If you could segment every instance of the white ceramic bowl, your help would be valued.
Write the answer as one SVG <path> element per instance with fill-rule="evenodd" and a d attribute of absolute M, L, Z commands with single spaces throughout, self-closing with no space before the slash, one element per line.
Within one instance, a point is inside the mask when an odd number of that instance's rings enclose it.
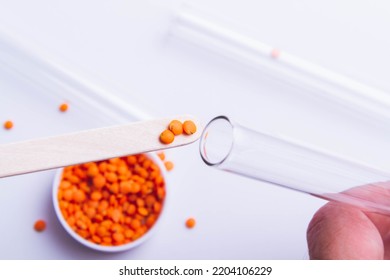
<path fill-rule="evenodd" d="M 141 244 L 150 238 L 156 231 L 160 223 L 161 219 L 164 214 L 167 201 L 168 194 L 169 192 L 167 188 L 168 187 L 167 176 L 165 167 L 163 163 L 155 153 L 148 153 L 147 156 L 151 159 L 159 166 L 160 170 L 165 182 L 165 187 L 166 193 L 162 207 L 161 211 L 155 223 L 146 233 L 136 240 L 122 245 L 112 246 L 105 246 L 94 243 L 85 239 L 79 235 L 68 225 L 61 212 L 59 207 L 58 196 L 57 196 L 63 170 L 63 168 L 57 170 L 55 177 L 53 181 L 52 190 L 52 198 L 55 211 L 56 215 L 64 229 L 77 241 L 83 245 L 92 249 L 104 252 L 119 252 L 129 250 Z"/>

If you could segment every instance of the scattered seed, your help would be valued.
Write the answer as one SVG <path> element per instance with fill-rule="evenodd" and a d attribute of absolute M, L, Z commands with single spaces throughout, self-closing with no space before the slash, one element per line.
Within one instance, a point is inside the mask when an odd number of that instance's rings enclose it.
<path fill-rule="evenodd" d="M 188 228 L 190 229 L 195 227 L 196 222 L 194 218 L 190 218 L 188 219 L 187 219 L 185 224 L 187 228 Z"/>
<path fill-rule="evenodd" d="M 14 125 L 12 121 L 10 120 L 6 120 L 8 121 L 4 122 L 4 128 L 8 130 L 12 129 Z"/>
<path fill-rule="evenodd" d="M 69 107 L 70 106 L 66 103 L 62 103 L 59 107 L 59 109 L 61 112 L 65 112 L 68 111 Z"/>
<path fill-rule="evenodd" d="M 37 220 L 34 225 L 34 229 L 39 232 L 41 232 L 45 230 L 46 228 L 46 222 L 43 220 Z"/>
<path fill-rule="evenodd" d="M 165 153 L 163 152 L 161 152 L 157 154 L 159 158 L 163 161 L 165 160 Z"/>
<path fill-rule="evenodd" d="M 165 161 L 167 162 L 164 162 L 165 167 L 167 171 L 171 171 L 174 167 L 174 166 L 173 162 L 169 161 Z"/>

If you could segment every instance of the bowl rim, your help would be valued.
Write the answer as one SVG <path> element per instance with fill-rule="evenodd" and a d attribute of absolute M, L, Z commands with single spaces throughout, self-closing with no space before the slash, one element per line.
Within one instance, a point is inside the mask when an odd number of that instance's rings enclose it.
<path fill-rule="evenodd" d="M 157 219 L 152 227 L 143 235 L 135 241 L 127 243 L 122 245 L 112 246 L 105 246 L 94 243 L 85 239 L 76 233 L 67 223 L 61 212 L 59 207 L 58 194 L 59 185 L 64 168 L 57 169 L 54 178 L 52 182 L 52 196 L 53 204 L 56 216 L 60 223 L 67 233 L 71 236 L 77 241 L 88 248 L 103 252 L 107 252 L 110 253 L 126 251 L 136 247 L 146 241 L 155 233 L 156 229 L 160 226 L 163 216 L 165 216 L 165 210 L 169 191 L 168 190 L 168 179 L 167 172 L 162 160 L 156 155 L 156 152 L 151 152 L 147 153 L 142 153 L 152 159 L 159 167 L 165 183 L 165 196 L 160 213 Z"/>

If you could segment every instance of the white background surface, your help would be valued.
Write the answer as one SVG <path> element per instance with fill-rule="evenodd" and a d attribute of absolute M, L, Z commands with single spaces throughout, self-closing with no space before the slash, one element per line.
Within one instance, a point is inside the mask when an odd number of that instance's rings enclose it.
<path fill-rule="evenodd" d="M 252 68 L 175 37 L 171 31 L 175 25 L 174 16 L 181 3 L 189 3 L 215 16 L 216 20 L 225 26 L 351 77 L 386 90 L 390 88 L 388 76 L 390 69 L 390 40 L 387 35 L 390 19 L 388 15 L 389 7 L 386 1 L 257 1 L 253 0 L 147 1 L 75 1 L 17 0 L 13 1 L 0 1 L 0 22 L 7 30 L 32 43 L 45 53 L 90 80 L 113 89 L 112 93 L 138 106 L 154 117 L 188 113 L 196 115 L 206 122 L 216 115 L 225 114 L 254 129 L 267 128 L 362 161 L 377 167 L 386 168 L 390 160 L 386 150 L 390 132 L 374 126 L 314 97 L 316 93 L 306 92 L 269 79 Z M 205 166 L 199 157 L 196 144 L 167 153 L 177 166 L 171 174 L 170 199 L 162 226 L 151 240 L 130 252 L 108 255 L 95 252 L 80 246 L 65 233 L 54 216 L 50 198 L 50 184 L 54 174 L 50 171 L 0 180 L 0 259 L 259 259 L 303 259 L 308 257 L 305 237 L 307 225 L 314 213 L 324 202 L 312 197 L 218 171 Z M 13 118 L 18 125 L 12 132 L 0 132 L 1 143 L 100 125 L 105 123 L 86 116 L 81 107 L 71 111 L 66 120 L 54 110 L 61 97 L 45 97 L 27 88 L 18 88 L 18 94 L 1 86 L 0 118 Z M 41 234 L 32 231 L 33 221 L 42 217 L 49 221 L 48 230 Z M 198 223 L 194 230 L 188 231 L 183 224 L 188 216 L 194 216 Z"/>

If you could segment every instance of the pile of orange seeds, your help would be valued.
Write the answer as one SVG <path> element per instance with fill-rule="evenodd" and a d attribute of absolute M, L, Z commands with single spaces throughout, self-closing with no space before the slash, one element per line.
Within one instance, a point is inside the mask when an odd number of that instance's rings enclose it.
<path fill-rule="evenodd" d="M 166 191 L 165 182 L 159 167 L 154 161 L 145 154 L 111 159 L 93 163 L 82 164 L 65 168 L 63 174 L 58 193 L 59 208 L 68 225 L 80 236 L 94 243 L 107 246 L 120 245 L 136 240 L 145 234 L 157 220 L 163 205 Z"/>

